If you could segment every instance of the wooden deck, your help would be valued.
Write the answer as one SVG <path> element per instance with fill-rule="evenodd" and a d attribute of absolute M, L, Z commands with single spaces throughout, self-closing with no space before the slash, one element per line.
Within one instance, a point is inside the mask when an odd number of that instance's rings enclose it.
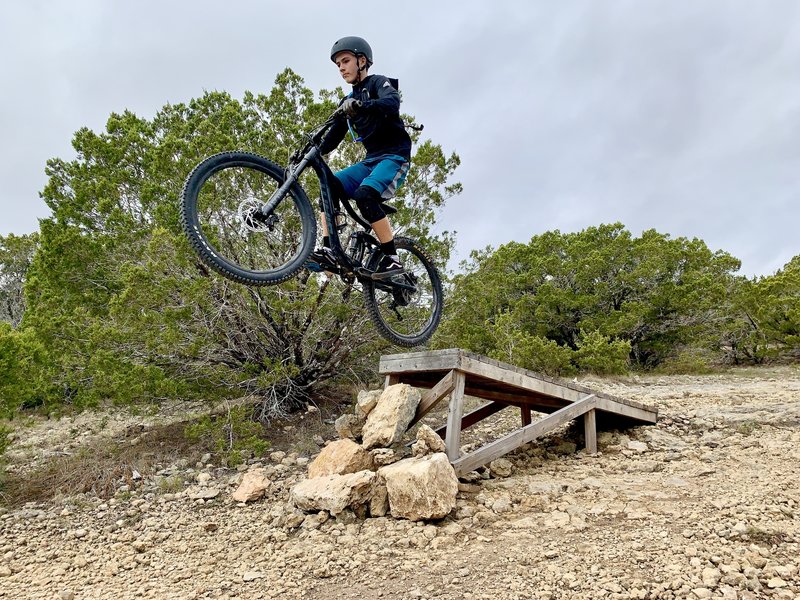
<path fill-rule="evenodd" d="M 573 419 L 583 417 L 587 450 L 596 454 L 597 417 L 604 417 L 604 422 L 614 424 L 654 424 L 657 418 L 657 409 L 642 404 L 592 390 L 584 386 L 551 378 L 505 363 L 459 349 L 409 353 L 381 356 L 378 371 L 385 376 L 385 385 L 405 383 L 425 390 L 411 425 L 415 424 L 446 396 L 450 396 L 447 423 L 436 431 L 444 438 L 448 456 L 457 473 L 462 475 L 499 457 L 526 443 L 538 438 Z M 521 416 L 521 426 L 513 432 L 470 453 L 460 456 L 460 431 L 509 406 L 519 407 Z M 463 415 L 463 399 L 465 395 L 481 398 L 490 402 L 467 414 Z M 543 418 L 532 423 L 531 411 L 548 414 Z"/>

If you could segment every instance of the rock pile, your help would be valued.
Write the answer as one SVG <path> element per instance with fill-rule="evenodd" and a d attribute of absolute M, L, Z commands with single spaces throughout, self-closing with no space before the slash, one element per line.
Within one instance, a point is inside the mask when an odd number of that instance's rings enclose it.
<path fill-rule="evenodd" d="M 427 426 L 422 425 L 411 448 L 412 456 L 404 457 L 404 448 L 399 447 L 404 434 L 413 418 L 420 400 L 420 391 L 405 384 L 397 384 L 380 391 L 360 392 L 354 413 L 341 416 L 334 425 L 341 439 L 328 444 L 308 467 L 308 478 L 295 485 L 290 492 L 290 502 L 304 512 L 325 512 L 334 517 L 381 517 L 386 515 L 416 521 L 445 518 L 455 507 L 458 490 L 458 479 L 444 451 L 445 447 L 440 437 Z"/>

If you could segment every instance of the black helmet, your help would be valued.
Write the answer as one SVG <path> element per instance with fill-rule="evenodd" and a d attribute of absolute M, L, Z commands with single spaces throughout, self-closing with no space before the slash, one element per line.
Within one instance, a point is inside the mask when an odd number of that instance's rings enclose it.
<path fill-rule="evenodd" d="M 331 60 L 335 62 L 333 57 L 340 52 L 345 51 L 351 52 L 357 57 L 362 55 L 366 57 L 368 67 L 373 64 L 373 58 L 371 46 L 363 38 L 352 36 L 348 36 L 340 39 L 335 42 L 331 50 Z"/>

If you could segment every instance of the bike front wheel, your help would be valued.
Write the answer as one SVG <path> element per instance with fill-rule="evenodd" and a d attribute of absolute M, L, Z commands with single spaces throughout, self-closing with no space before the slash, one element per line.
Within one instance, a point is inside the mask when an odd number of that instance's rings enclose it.
<path fill-rule="evenodd" d="M 316 235 L 316 221 L 310 201 L 298 183 L 293 185 L 272 214 L 262 217 L 254 212 L 270 198 L 285 180 L 284 170 L 277 164 L 259 155 L 239 151 L 221 153 L 209 157 L 199 164 L 186 179 L 181 199 L 181 222 L 189 241 L 203 262 L 222 275 L 234 281 L 256 286 L 276 284 L 289 279 L 300 269 L 313 248 Z"/>
<path fill-rule="evenodd" d="M 405 274 L 397 276 L 394 280 L 406 287 L 399 287 L 389 282 L 365 281 L 363 287 L 366 305 L 371 318 L 379 331 L 386 339 L 400 346 L 411 347 L 420 345 L 428 341 L 438 327 L 443 307 L 443 294 L 440 276 L 431 259 L 415 241 L 409 238 L 397 237 L 395 243 L 400 258 L 404 266 Z M 383 256 L 380 252 L 375 252 L 366 267 L 374 271 Z"/>

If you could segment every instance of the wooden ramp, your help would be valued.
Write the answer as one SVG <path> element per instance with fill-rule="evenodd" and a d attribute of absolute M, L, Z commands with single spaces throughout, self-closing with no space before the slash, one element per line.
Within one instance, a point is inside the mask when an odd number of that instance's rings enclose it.
<path fill-rule="evenodd" d="M 385 386 L 402 383 L 425 389 L 411 427 L 422 418 L 444 397 L 450 396 L 447 423 L 436 431 L 444 438 L 448 456 L 458 475 L 463 475 L 529 442 L 578 417 L 583 417 L 587 450 L 592 453 L 597 453 L 596 437 L 598 416 L 613 426 L 627 426 L 631 424 L 654 424 L 657 418 L 657 409 L 639 403 L 598 392 L 577 384 L 554 379 L 505 363 L 459 349 L 386 355 L 381 357 L 378 370 L 385 378 Z M 521 427 L 501 438 L 465 455 L 460 454 L 460 431 L 509 406 L 519 407 L 521 412 Z M 463 414 L 464 394 L 490 401 L 469 414 Z M 546 417 L 532 423 L 531 411 L 547 413 Z"/>

